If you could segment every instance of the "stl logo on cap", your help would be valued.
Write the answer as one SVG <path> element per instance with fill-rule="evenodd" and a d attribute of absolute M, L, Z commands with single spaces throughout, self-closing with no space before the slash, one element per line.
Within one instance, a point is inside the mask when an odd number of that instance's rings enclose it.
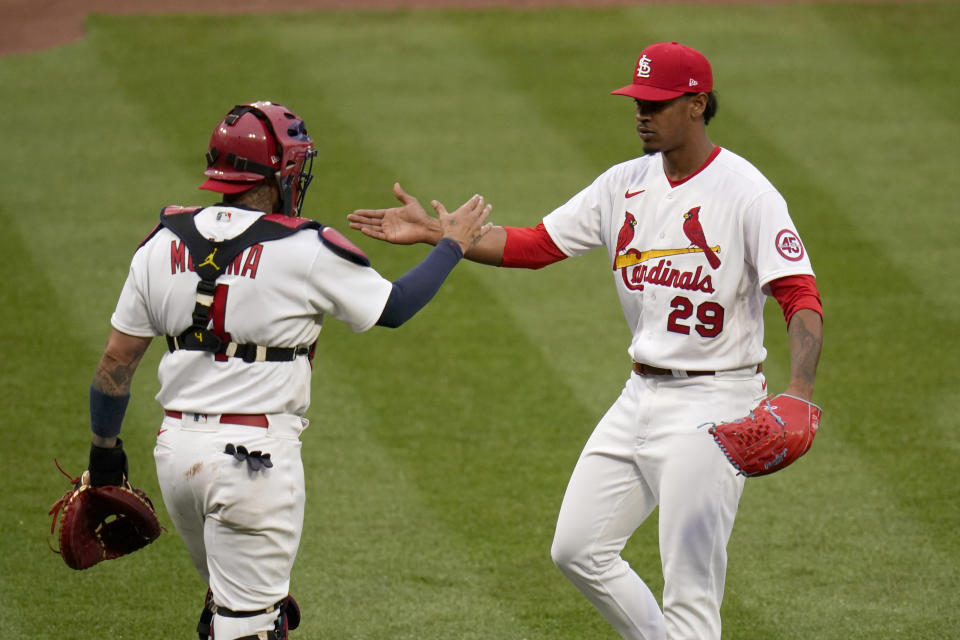
<path fill-rule="evenodd" d="M 713 81 L 712 72 L 709 62 L 703 54 L 692 48 L 674 41 L 657 43 L 647 46 L 641 53 L 636 62 L 635 71 L 631 84 L 611 92 L 616 95 L 625 95 L 636 99 L 650 101 L 664 101 L 676 98 L 686 93 L 709 92 L 713 91 Z"/>
<path fill-rule="evenodd" d="M 650 66 L 651 59 L 645 54 L 638 59 L 636 73 L 637 77 L 644 78 L 649 78 L 652 70 Z"/>

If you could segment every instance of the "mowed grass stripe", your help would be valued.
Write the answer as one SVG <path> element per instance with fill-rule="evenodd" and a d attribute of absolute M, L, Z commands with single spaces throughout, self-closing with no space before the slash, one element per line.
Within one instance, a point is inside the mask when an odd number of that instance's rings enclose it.
<path fill-rule="evenodd" d="M 450 427 L 433 414 L 417 419 L 406 403 L 424 400 L 421 394 L 405 397 L 401 388 L 414 384 L 400 364 L 393 375 L 372 374 L 367 345 L 375 336 L 348 336 L 344 330 L 332 328 L 331 335 L 321 347 L 314 422 L 304 439 L 311 510 L 294 579 L 297 590 L 312 593 L 313 608 L 324 621 L 313 628 L 335 637 L 360 638 L 474 637 L 476 627 L 491 630 L 522 629 L 522 625 L 490 594 L 488 569 L 473 562 L 460 546 L 459 533 L 443 514 L 438 515 L 431 495 L 441 486 L 456 485 L 459 478 L 424 476 L 418 467 L 430 466 L 429 454 L 439 459 L 431 468 L 435 474 L 445 457 L 443 451 L 421 451 L 425 441 L 447 442 L 444 431 Z M 380 361 L 383 368 L 392 358 L 389 342 L 405 339 L 399 336 L 376 336 L 387 347 Z M 344 353 L 343 343 L 352 344 L 353 353 Z M 419 355 L 412 351 L 403 358 Z"/>
<path fill-rule="evenodd" d="M 949 73 L 949 52 L 960 52 L 953 35 L 960 16 L 960 6 L 922 3 L 913 6 L 889 5 L 864 11 L 862 7 L 819 5 L 811 8 L 809 21 L 800 23 L 801 29 L 759 40 L 757 49 L 768 49 L 778 44 L 785 53 L 767 62 L 750 50 L 729 65 L 737 76 L 734 80 L 763 86 L 770 77 L 789 78 L 788 91 L 767 92 L 762 103 L 733 96 L 765 138 L 791 153 L 836 199 L 837 209 L 827 212 L 811 203 L 811 213 L 819 213 L 825 225 L 834 216 L 845 218 L 858 229 L 857 237 L 876 242 L 882 255 L 897 271 L 902 271 L 935 302 L 957 298 L 956 282 L 943 279 L 942 267 L 949 263 L 949 247 L 939 239 L 958 231 L 957 217 L 947 215 L 958 183 L 950 168 L 939 161 L 960 143 L 960 128 L 944 105 L 960 95 L 955 84 L 942 82 Z M 903 33 L 891 38 L 891 25 L 903 25 Z M 783 116 L 793 108 L 797 113 L 787 121 Z"/>
<path fill-rule="evenodd" d="M 118 129 L 100 125 L 124 110 L 122 102 L 114 101 L 110 73 L 105 74 L 83 43 L 30 57 L 5 59 L 0 66 L 8 111 L 2 134 L 12 152 L 4 155 L 2 167 L 8 200 L 4 207 L 4 343 L 8 361 L 3 378 L 7 406 L 2 423 L 5 440 L 16 445 L 17 465 L 4 467 L 10 530 L 4 536 L 3 601 L 8 613 L 0 624 L 9 634 L 43 638 L 84 638 L 118 631 L 117 620 L 100 616 L 102 586 L 106 581 L 114 591 L 154 581 L 164 585 L 146 607 L 141 598 L 124 603 L 123 596 L 114 597 L 119 606 L 138 611 L 145 626 L 169 615 L 168 597 L 183 572 L 176 561 L 157 563 L 169 543 L 181 544 L 167 536 L 152 548 L 157 555 L 121 561 L 93 572 L 73 573 L 47 548 L 48 507 L 70 484 L 53 466 L 56 457 L 67 470 L 79 475 L 86 463 L 87 432 L 86 390 L 108 329 L 106 322 L 115 295 L 124 274 L 110 267 L 127 261 L 137 240 L 122 236 L 131 229 L 116 223 L 117 193 L 105 187 L 116 156 L 125 152 L 115 144 Z M 156 408 L 138 404 L 129 411 L 127 439 L 132 476 L 137 483 L 158 499 L 150 445 L 158 415 Z M 148 400 L 154 392 L 148 374 L 135 380 L 135 395 Z M 75 612 L 70 616 L 37 616 L 38 603 L 49 610 Z M 75 96 L 95 96 L 78 103 Z M 97 224 L 109 215 L 109 225 Z"/>
<path fill-rule="evenodd" d="M 98 108 L 121 123 L 119 130 L 88 110 L 81 137 L 59 122 L 38 144 L 25 128 L 4 127 L 5 138 L 60 158 L 96 161 L 49 178 L 47 189 L 15 189 L 13 208 L 63 220 L 64 235 L 31 242 L 8 254 L 31 258 L 64 303 L 43 313 L 70 317 L 92 355 L 75 354 L 80 385 L 48 383 L 44 368 L 18 366 L 36 356 L 13 348 L 18 394 L 34 388 L 58 392 L 28 403 L 30 424 L 48 419 L 45 403 L 85 418 L 85 386 L 133 246 L 171 196 L 196 203 L 197 141 L 207 137 L 220 104 L 280 93 L 330 149 L 307 204 L 311 215 L 345 229 L 338 218 L 354 207 L 390 204 L 389 183 L 398 178 L 416 194 L 454 206 L 476 190 L 492 195 L 498 223 L 531 224 L 615 160 L 635 153 L 627 109 L 609 96 L 610 112 L 588 112 L 594 97 L 563 94 L 564 84 L 617 86 L 640 40 L 692 37 L 717 51 L 728 82 L 714 134 L 718 141 L 754 161 L 784 191 L 814 257 L 830 319 L 817 399 L 828 409 L 824 433 L 800 467 L 750 485 L 734 536 L 725 623 L 729 637 L 780 637 L 784 601 L 820 613 L 813 621 L 791 616 L 786 637 L 948 637 L 958 620 L 949 575 L 955 565 L 956 491 L 938 469 L 951 468 L 949 436 L 957 405 L 949 323 L 957 307 L 950 285 L 927 276 L 951 269 L 951 249 L 924 234 L 953 229 L 947 177 L 937 177 L 956 129 L 936 115 L 952 89 L 924 85 L 939 67 L 913 60 L 944 45 L 956 8 L 924 4 L 895 10 L 888 7 L 643 8 L 612 12 L 548 12 L 500 22 L 483 14 L 349 14 L 245 19 L 96 19 L 97 62 L 78 48 L 0 62 L 0 76 L 38 68 L 48 75 L 2 85 L 9 94 L 34 96 L 44 117 L 71 113 L 70 94 L 109 96 Z M 434 305 L 402 330 L 355 336 L 334 322 L 320 342 L 331 367 L 318 366 L 313 427 L 305 451 L 315 468 L 331 467 L 308 491 L 333 500 L 307 529 L 326 532 L 295 572 L 295 592 L 338 605 L 312 613 L 309 632 L 335 627 L 349 637 L 396 637 L 424 624 L 424 637 L 450 637 L 451 629 L 493 628 L 488 637 L 515 637 L 515 621 L 533 637 L 608 637 L 610 632 L 552 567 L 546 553 L 561 493 L 583 439 L 618 390 L 627 338 L 604 266 L 590 256 L 533 275 L 462 264 Z M 92 590 L 106 574 L 132 594 L 152 578 L 173 593 L 143 620 L 195 607 L 199 587 L 176 536 L 166 536 L 167 548 L 78 575 L 14 565 L 13 601 L 26 621 L 31 585 L 64 584 L 55 601 L 64 604 L 79 579 Z M 883 139 L 869 116 L 897 125 L 897 104 L 880 104 L 864 118 L 847 117 L 852 99 L 837 91 L 810 105 L 810 87 L 855 85 L 866 74 L 873 100 L 896 94 L 923 112 L 916 137 L 930 139 L 928 159 L 905 136 L 895 137 L 898 165 L 870 142 Z M 212 51 L 269 49 L 288 39 L 314 82 L 300 82 L 298 73 L 279 74 L 268 55 L 232 75 Z M 426 251 L 358 240 L 388 277 L 400 275 Z M 658 573 L 654 533 L 642 532 L 627 556 L 643 575 Z M 77 243 L 87 252 L 70 264 L 98 285 L 79 288 L 48 259 Z M 785 377 L 777 310 L 768 308 L 771 385 Z M 120 629 L 91 615 L 49 637 L 79 637 Z M 795 78 L 797 89 L 771 96 L 768 84 L 747 85 L 761 71 Z M 357 534 L 388 536 L 390 526 L 401 532 L 380 552 L 342 542 Z M 109 152 L 144 120 L 147 143 L 135 153 Z M 891 236 L 917 258 L 900 274 L 885 240 Z M 7 156 L 9 184 L 32 184 L 31 168 Z M 154 363 L 145 363 L 135 393 L 142 398 L 155 392 Z M 395 622 L 367 613 L 371 601 L 393 596 Z M 103 205 L 95 168 L 103 161 L 115 180 Z M 43 433 L 36 468 L 44 468 L 60 433 Z M 472 33 L 462 77 L 445 73 L 461 65 L 457 38 Z M 903 230 L 893 221 L 917 201 L 918 224 Z M 192 619 L 144 626 L 189 633 Z M 433 555 L 420 553 L 423 537 L 448 543 Z M 863 22 L 865 44 L 849 45 L 849 29 Z M 66 433 L 82 451 L 86 431 L 73 423 Z M 55 478 L 36 500 L 43 504 L 61 491 Z M 574 22 L 583 25 L 574 46 L 563 40 Z M 395 473 L 400 499 L 381 495 Z M 155 405 L 149 401 L 138 421 L 153 425 Z M 460 627 L 444 613 L 449 608 L 469 614 Z M 389 459 L 381 475 L 363 476 L 383 456 Z M 339 446 L 375 452 L 353 461 Z M 901 180 L 890 165 L 922 169 Z M 385 510 L 384 526 L 371 520 L 368 508 Z M 803 36 L 782 36 L 782 24 L 797 25 Z M 31 101 L 11 101 L 29 121 Z M 119 210 L 146 222 L 117 223 Z M 883 23 L 907 30 L 904 38 L 885 32 Z M 20 550 L 22 537 L 4 535 L 5 543 Z M 9 343 L 28 342 L 29 332 L 15 332 Z M 511 95 L 487 115 L 476 110 Z M 841 122 L 823 137 L 821 122 Z M 456 30 L 431 39 L 433 27 Z M 407 514 L 429 530 L 420 536 Z M 581 305 L 571 293 L 590 289 Z M 399 401 L 397 388 L 416 388 Z M 595 324 L 606 334 L 591 342 Z"/>

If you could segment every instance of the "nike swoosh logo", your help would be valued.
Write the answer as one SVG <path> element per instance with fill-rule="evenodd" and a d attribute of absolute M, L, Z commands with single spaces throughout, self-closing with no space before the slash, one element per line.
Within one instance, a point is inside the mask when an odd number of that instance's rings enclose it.
<path fill-rule="evenodd" d="M 629 199 L 645 191 L 645 189 L 641 189 L 636 191 L 631 192 L 628 188 L 625 192 L 625 198 Z"/>

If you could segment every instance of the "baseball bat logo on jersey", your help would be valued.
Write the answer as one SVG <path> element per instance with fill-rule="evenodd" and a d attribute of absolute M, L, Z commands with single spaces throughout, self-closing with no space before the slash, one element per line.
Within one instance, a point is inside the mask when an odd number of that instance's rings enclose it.
<path fill-rule="evenodd" d="M 709 246 L 699 219 L 700 206 L 691 209 L 683 214 L 683 231 L 692 246 L 677 248 L 640 250 L 628 247 L 635 237 L 636 217 L 630 212 L 625 212 L 625 220 L 619 232 L 613 270 L 620 270 L 626 287 L 632 290 L 643 290 L 646 283 L 686 290 L 699 291 L 706 293 L 714 292 L 710 273 L 703 274 L 703 266 L 698 266 L 695 271 L 685 271 L 674 267 L 672 261 L 661 259 L 656 265 L 644 264 L 654 259 L 686 254 L 701 253 L 705 255 L 710 268 L 715 270 L 722 264 L 717 254 L 721 252 L 719 245 Z"/>
<path fill-rule="evenodd" d="M 719 245 L 709 246 L 706 240 L 699 218 L 700 206 L 691 209 L 684 214 L 683 231 L 693 246 L 680 249 L 657 249 L 642 251 L 627 248 L 634 238 L 635 228 L 637 224 L 636 217 L 629 210 L 625 214 L 625 220 L 618 234 L 613 270 L 623 269 L 655 258 L 682 254 L 704 252 L 711 269 L 718 269 L 722 261 L 717 256 L 721 250 Z M 798 244 L 799 240 L 794 234 L 794 238 Z"/>

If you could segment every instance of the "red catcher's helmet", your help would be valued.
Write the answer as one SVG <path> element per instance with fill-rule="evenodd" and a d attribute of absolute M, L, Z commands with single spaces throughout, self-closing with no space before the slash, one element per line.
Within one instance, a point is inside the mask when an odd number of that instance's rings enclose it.
<path fill-rule="evenodd" d="M 306 190 L 312 179 L 312 164 L 317 152 L 302 120 L 282 105 L 264 101 L 235 106 L 214 129 L 206 155 L 207 167 L 204 173 L 208 178 L 199 188 L 230 194 L 246 191 L 265 178 L 275 178 L 280 192 L 282 214 L 299 217 Z"/>

